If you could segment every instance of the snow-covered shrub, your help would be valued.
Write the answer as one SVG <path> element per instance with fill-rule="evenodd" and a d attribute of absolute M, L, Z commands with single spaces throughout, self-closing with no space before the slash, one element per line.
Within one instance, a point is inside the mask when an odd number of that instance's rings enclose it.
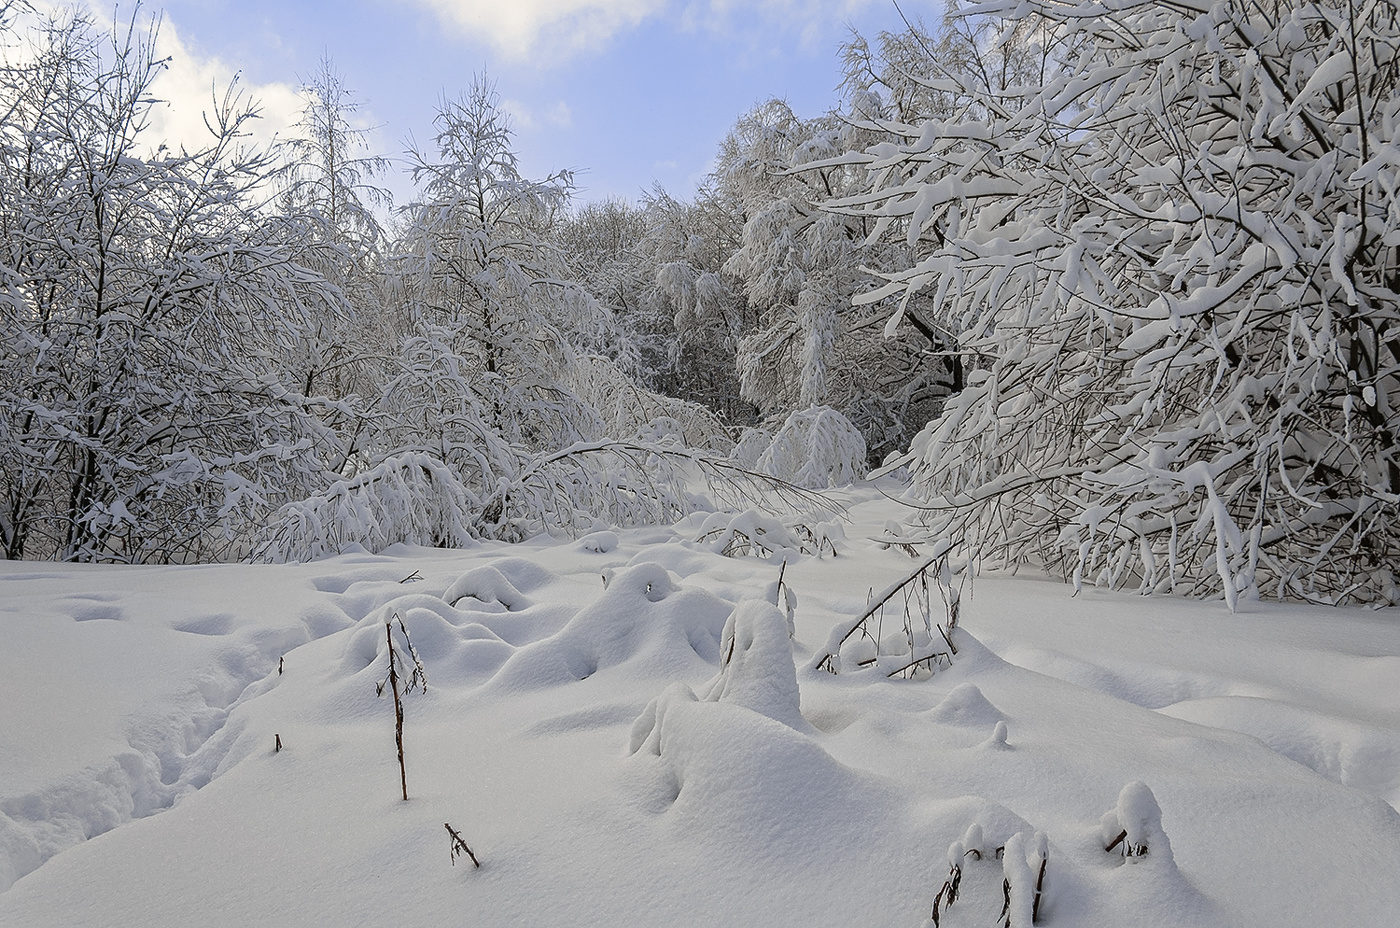
<path fill-rule="evenodd" d="M 820 490 L 828 487 L 849 485 L 864 476 L 866 465 L 866 445 L 863 437 L 844 415 L 828 407 L 814 406 L 791 414 L 773 436 L 770 444 L 756 458 L 753 469 L 807 489 Z"/>
<path fill-rule="evenodd" d="M 825 647 L 818 650 L 808 664 L 810 669 L 824 669 L 835 674 L 857 672 L 864 668 L 876 668 L 887 677 L 931 675 L 939 665 L 951 663 L 958 650 L 953 640 L 960 615 L 960 590 L 954 583 L 955 572 L 949 560 L 946 542 L 937 554 L 924 560 L 916 569 L 873 597 L 869 605 L 859 616 L 839 623 L 832 628 Z M 942 624 L 935 619 L 935 608 L 947 618 Z M 890 633 L 883 631 L 886 620 L 891 625 Z M 941 599 L 941 609 L 935 603 L 935 594 Z"/>
<path fill-rule="evenodd" d="M 859 301 L 894 306 L 890 332 L 912 313 L 957 335 L 959 352 L 977 369 L 910 447 L 916 497 L 935 537 L 957 537 L 999 562 L 1040 561 L 1079 581 L 1222 596 L 1230 604 L 1260 592 L 1324 602 L 1383 600 L 1400 559 L 1400 356 L 1392 334 L 1400 320 L 1397 233 L 1400 228 L 1400 164 L 1392 157 L 1400 113 L 1400 24 L 1390 3 L 1163 4 L 985 0 L 963 7 L 964 23 L 1007 17 L 1003 38 L 969 49 L 972 55 L 1011 54 L 1013 41 L 1038 54 L 1044 77 L 997 89 L 981 82 L 990 69 L 940 70 L 936 82 L 947 108 L 936 121 L 870 120 L 899 139 L 849 156 L 872 175 L 870 190 L 828 203 L 827 208 L 874 222 L 873 239 L 907 244 L 914 259 Z"/>
<path fill-rule="evenodd" d="M 577 357 L 567 371 L 567 383 L 579 397 L 597 410 L 604 434 L 617 439 L 633 439 L 650 445 L 670 440 L 691 448 L 725 454 L 733 447 L 733 442 L 723 424 L 711 410 L 697 403 L 663 395 L 644 389 L 612 360 L 596 356 Z"/>
<path fill-rule="evenodd" d="M 754 556 L 768 558 L 779 557 L 788 552 L 821 556 L 829 550 L 834 557 L 837 553 L 836 543 L 846 541 L 839 523 L 793 518 L 784 521 L 753 508 L 739 513 L 713 512 L 705 518 L 694 540 L 725 556 Z"/>
<path fill-rule="evenodd" d="M 706 518 L 695 540 L 726 556 L 746 555 L 769 557 L 787 552 L 801 552 L 801 543 L 779 519 L 754 510 L 750 510 L 737 514 L 716 511 Z"/>
<path fill-rule="evenodd" d="M 462 483 L 455 471 L 433 456 L 419 452 L 392 457 L 351 479 L 338 481 L 322 493 L 282 507 L 256 557 L 274 562 L 317 559 L 337 554 L 353 543 L 375 552 L 397 542 L 440 547 L 468 547 L 474 544 L 475 530 L 470 520 L 481 508 L 480 498 Z"/>
<path fill-rule="evenodd" d="M 744 429 L 739 440 L 729 455 L 738 465 L 750 470 L 756 470 L 760 459 L 773 443 L 773 434 L 766 429 L 758 427 Z"/>

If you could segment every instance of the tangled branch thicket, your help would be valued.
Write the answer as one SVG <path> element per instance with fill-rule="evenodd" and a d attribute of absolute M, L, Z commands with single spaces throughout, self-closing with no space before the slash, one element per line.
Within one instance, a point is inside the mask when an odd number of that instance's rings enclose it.
<path fill-rule="evenodd" d="M 1006 88 L 930 67 L 914 81 L 954 102 L 947 121 L 910 124 L 879 118 L 870 123 L 901 138 L 852 157 L 876 178 L 870 191 L 825 205 L 876 222 L 874 237 L 902 236 L 921 256 L 867 299 L 900 298 L 899 313 L 918 311 L 961 335 L 960 349 L 975 371 L 901 461 L 914 472 L 914 499 L 931 534 L 962 539 L 987 563 L 1043 563 L 1074 581 L 1221 596 L 1229 603 L 1260 593 L 1324 603 L 1396 601 L 1400 540 L 1400 158 L 1396 158 L 1400 28 L 1393 4 L 1381 2 L 1247 4 L 1225 0 L 1202 9 L 1157 4 L 990 0 L 965 13 L 964 24 L 1016 25 L 1001 36 L 1039 49 L 1039 74 Z"/>

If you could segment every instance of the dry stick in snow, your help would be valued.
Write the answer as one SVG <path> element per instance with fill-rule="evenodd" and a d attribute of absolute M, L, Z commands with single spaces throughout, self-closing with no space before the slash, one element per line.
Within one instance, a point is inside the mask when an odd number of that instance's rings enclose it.
<path fill-rule="evenodd" d="M 399 681 L 398 664 L 401 659 L 392 634 L 392 621 L 397 618 L 404 645 L 413 664 L 413 670 L 404 686 L 404 693 L 410 692 L 416 687 L 426 694 L 426 674 L 421 661 L 412 645 L 402 618 L 396 614 L 386 621 L 386 638 L 389 654 L 389 670 L 387 679 L 377 684 L 377 693 L 382 696 L 386 683 L 392 691 L 394 700 L 396 721 L 396 744 L 401 776 L 402 798 L 407 802 L 406 774 L 403 744 L 403 726 L 404 716 Z"/>
<path fill-rule="evenodd" d="M 386 622 L 386 635 L 389 651 L 389 680 L 393 695 L 396 717 L 396 739 L 397 753 L 401 776 L 402 797 L 404 801 L 408 800 L 403 744 L 403 712 L 401 698 L 398 685 L 394 645 L 392 635 L 392 626 L 391 622 Z"/>
<path fill-rule="evenodd" d="M 445 822 L 444 826 L 450 836 L 451 859 L 454 866 L 458 854 L 465 853 L 472 861 L 476 868 L 480 868 L 480 863 L 462 837 L 450 824 Z"/>
<path fill-rule="evenodd" d="M 1048 863 L 1048 856 L 1041 859 L 1034 895 L 1032 911 L 1032 924 L 1036 923 L 1039 918 L 1039 913 L 1042 897 L 1046 870 Z"/>

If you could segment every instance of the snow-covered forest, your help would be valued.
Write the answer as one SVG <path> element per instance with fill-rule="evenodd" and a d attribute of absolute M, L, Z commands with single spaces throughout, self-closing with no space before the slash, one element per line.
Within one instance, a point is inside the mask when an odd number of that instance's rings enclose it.
<path fill-rule="evenodd" d="M 261 150 L 244 138 L 257 104 L 230 87 L 207 113 L 208 145 L 174 150 L 145 135 L 157 62 L 149 31 L 136 22 L 110 36 L 77 16 L 37 25 L 8 3 L 0 138 L 4 353 L 0 358 L 0 539 L 7 558 L 149 563 L 317 557 L 348 545 L 437 544 L 670 520 L 700 505 L 681 485 L 694 472 L 762 494 L 770 477 L 816 491 L 889 463 L 911 474 L 912 531 L 953 541 L 985 564 L 1042 564 L 1081 584 L 1329 602 L 1394 600 L 1399 491 L 1397 267 L 1396 28 L 1390 4 L 1154 5 L 979 4 L 938 26 L 848 42 L 843 92 L 828 113 L 805 119 L 776 99 L 740 117 L 719 149 L 714 172 L 689 200 L 656 189 L 639 202 L 577 202 L 570 174 L 523 178 L 499 95 L 486 76 L 440 103 L 429 141 L 405 153 L 416 197 L 394 205 L 379 185 L 391 167 L 352 125 L 357 100 L 329 60 L 307 85 L 298 135 Z"/>
<path fill-rule="evenodd" d="M 569 171 L 526 177 L 501 92 L 486 73 L 439 99 L 436 118 L 401 154 L 376 151 L 331 56 L 303 86 L 300 124 L 271 145 L 253 141 L 259 103 L 233 86 L 214 88 L 202 147 L 152 137 L 158 20 L 141 10 L 112 26 L 0 0 L 0 761 L 0 925 L 475 922 L 598 925 L 776 924 L 1309 926 L 1391 924 L 1400 908 L 1400 640 L 1392 617 L 1400 589 L 1400 6 L 1380 0 L 976 0 L 837 49 L 845 78 L 826 112 L 804 116 L 777 98 L 736 117 L 698 190 L 589 201 Z M 406 172 L 413 196 L 390 197 L 392 172 Z"/>

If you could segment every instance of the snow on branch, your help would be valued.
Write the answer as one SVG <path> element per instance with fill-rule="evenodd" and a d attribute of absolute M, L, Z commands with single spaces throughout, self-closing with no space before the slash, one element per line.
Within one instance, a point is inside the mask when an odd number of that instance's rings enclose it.
<path fill-rule="evenodd" d="M 1039 563 L 1074 582 L 1221 597 L 1230 605 L 1261 594 L 1323 602 L 1400 602 L 1400 245 L 1400 160 L 1393 158 L 1400 107 L 1400 26 L 1389 3 L 1163 6 L 1142 0 L 1110 4 L 995 0 L 967 6 L 962 22 L 1008 23 L 1003 35 L 1032 35 L 1041 53 L 1039 77 L 997 89 L 984 85 L 976 68 L 923 75 L 949 102 L 938 120 L 873 120 L 894 138 L 858 154 L 872 181 L 868 189 L 826 202 L 824 208 L 873 223 L 872 241 L 902 242 L 913 250 L 905 266 L 882 272 L 883 285 L 860 299 L 890 306 L 890 332 L 911 308 L 956 336 L 974 371 L 894 465 L 908 465 L 915 481 L 909 498 L 930 537 L 960 537 L 990 564 Z M 1012 52 L 994 42 L 967 50 L 971 58 Z"/>
<path fill-rule="evenodd" d="M 953 583 L 955 572 L 949 560 L 950 543 L 941 543 L 917 568 L 872 597 L 866 609 L 858 616 L 833 627 L 824 648 L 815 654 L 808 666 L 838 674 L 873 667 L 883 672 L 885 677 L 931 675 L 937 665 L 950 665 L 957 648 L 953 640 L 960 613 L 960 586 Z M 941 624 L 934 620 L 934 589 L 938 594 L 946 621 Z M 893 632 L 887 636 L 883 630 L 887 616 L 895 623 Z"/>

